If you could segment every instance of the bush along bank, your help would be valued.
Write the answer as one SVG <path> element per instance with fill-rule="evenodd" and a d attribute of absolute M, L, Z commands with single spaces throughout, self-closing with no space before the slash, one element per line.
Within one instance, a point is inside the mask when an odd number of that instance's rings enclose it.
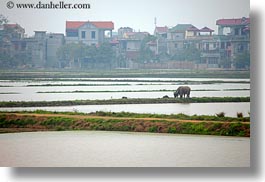
<path fill-rule="evenodd" d="M 83 105 L 104 105 L 125 104 L 151 104 L 172 103 L 204 103 L 225 102 L 250 102 L 250 97 L 204 97 L 198 98 L 199 97 L 188 98 L 126 98 L 121 99 L 99 100 L 80 100 L 58 101 L 32 101 L 28 102 L 24 101 L 20 102 L 15 101 L 5 102 L 0 102 L 0 107 L 36 107 L 55 106 L 62 106 Z"/>
<path fill-rule="evenodd" d="M 208 121 L 188 120 L 184 120 L 161 118 L 134 118 L 112 117 L 91 116 L 81 115 L 71 115 L 49 114 L 24 114 L 0 113 L 0 133 L 12 132 L 35 131 L 60 131 L 83 130 L 121 131 L 142 132 L 164 133 L 183 134 L 221 135 L 224 136 L 239 136 L 250 137 L 250 122 L 242 122 Z"/>

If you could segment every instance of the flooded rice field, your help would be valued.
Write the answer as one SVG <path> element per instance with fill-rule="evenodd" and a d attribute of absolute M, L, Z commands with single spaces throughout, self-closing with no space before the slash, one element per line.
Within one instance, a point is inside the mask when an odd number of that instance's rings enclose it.
<path fill-rule="evenodd" d="M 184 85 L 184 82 L 177 82 L 183 79 L 172 80 L 172 78 L 156 79 L 147 78 L 143 79 L 138 78 L 139 82 L 130 82 L 128 78 L 124 79 L 120 78 L 113 82 L 114 79 L 100 79 L 88 79 L 91 81 L 79 81 L 83 79 L 77 79 L 77 81 L 46 81 L 48 80 L 40 81 L 41 80 L 36 81 L 32 80 L 28 81 L 0 81 L 0 101 L 50 101 L 73 100 L 85 100 L 116 99 L 124 97 L 133 98 L 161 98 L 166 95 L 173 98 L 173 93 L 179 86 Z M 233 83 L 215 83 L 213 79 L 187 79 L 186 77 L 185 81 L 191 81 L 190 87 L 192 88 L 191 97 L 250 97 L 250 86 L 249 79 L 217 79 L 216 81 L 235 82 Z M 204 81 L 209 81 L 213 82 L 209 84 L 201 83 Z M 130 80 L 136 80 L 136 77 Z"/>
<path fill-rule="evenodd" d="M 76 112 L 89 113 L 98 111 L 111 112 L 124 112 L 141 113 L 164 114 L 177 114 L 182 113 L 188 115 L 214 115 L 221 112 L 224 112 L 226 116 L 232 117 L 236 117 L 237 112 L 242 112 L 243 116 L 249 116 L 250 108 L 250 103 L 241 103 L 196 103 L 182 104 L 178 103 L 168 104 L 128 104 L 106 105 L 90 105 L 68 106 L 44 107 L 26 107 L 4 108 L 0 108 L 3 111 L 27 111 L 44 110 L 48 111 L 67 112 Z"/>
<path fill-rule="evenodd" d="M 94 78 L 80 78 L 68 79 L 61 78 L 54 80 L 50 79 L 26 80 L 0 80 L 0 101 L 52 101 L 75 100 L 91 100 L 118 99 L 123 97 L 132 98 L 161 98 L 166 95 L 173 98 L 173 93 L 180 85 L 189 85 L 191 88 L 191 97 L 250 97 L 250 79 L 231 79 L 181 78 Z M 18 108 L 1 108 L 0 110 L 32 110 L 41 109 L 55 111 L 74 111 L 85 112 L 106 111 L 119 112 L 124 111 L 128 112 L 145 113 L 172 114 L 182 113 L 190 115 L 196 114 L 201 115 L 213 115 L 220 112 L 225 112 L 227 116 L 236 116 L 236 112 L 242 112 L 246 117 L 250 111 L 250 103 L 195 103 L 191 104 L 147 104 L 115 105 L 98 105 L 80 106 L 58 107 Z"/>

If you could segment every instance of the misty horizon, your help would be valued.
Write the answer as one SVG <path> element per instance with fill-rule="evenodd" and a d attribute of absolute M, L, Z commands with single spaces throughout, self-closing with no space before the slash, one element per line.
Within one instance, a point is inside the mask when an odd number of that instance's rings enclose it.
<path fill-rule="evenodd" d="M 97 0 L 99 1 L 92 0 L 88 2 L 80 1 L 73 1 L 76 3 L 88 3 L 92 6 L 90 9 L 82 10 L 59 10 L 51 9 L 47 10 L 43 9 L 8 9 L 6 6 L 6 2 L 1 2 L 1 13 L 9 18 L 9 23 L 15 23 L 19 24 L 24 28 L 28 36 L 32 36 L 35 31 L 44 31 L 48 32 L 61 33 L 65 34 L 65 27 L 66 21 L 112 21 L 114 24 L 114 33 L 121 27 L 130 27 L 136 31 L 145 31 L 152 34 L 155 28 L 155 17 L 157 26 L 164 26 L 173 27 L 179 24 L 192 24 L 198 28 L 202 28 L 206 26 L 214 30 L 216 35 L 217 32 L 216 20 L 224 18 L 236 18 L 249 17 L 249 13 L 250 5 L 248 0 L 219 1 L 205 0 L 198 1 L 192 0 L 185 2 L 177 0 L 170 0 L 153 2 L 149 0 L 142 2 L 137 0 L 133 2 L 125 2 L 118 0 L 110 1 Z M 31 0 L 23 2 L 13 1 L 16 3 L 37 3 Z M 70 0 L 64 2 L 74 3 Z M 49 1 L 41 1 L 44 3 L 48 3 Z M 60 1 L 52 1 L 55 3 Z"/>

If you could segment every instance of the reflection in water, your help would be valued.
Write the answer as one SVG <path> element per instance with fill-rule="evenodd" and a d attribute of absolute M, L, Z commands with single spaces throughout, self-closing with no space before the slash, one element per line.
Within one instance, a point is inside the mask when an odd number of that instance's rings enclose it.
<path fill-rule="evenodd" d="M 6 146 L 1 148 L 0 153 L 0 166 L 4 166 L 21 167 L 25 166 L 30 167 L 42 166 L 49 167 L 79 167 L 83 166 L 92 167 L 105 167 L 109 166 L 116 167 L 250 167 L 250 138 L 188 135 L 147 134 L 141 133 L 115 132 L 76 132 L 50 132 L 28 133 L 4 134 L 0 134 L 0 146 Z"/>

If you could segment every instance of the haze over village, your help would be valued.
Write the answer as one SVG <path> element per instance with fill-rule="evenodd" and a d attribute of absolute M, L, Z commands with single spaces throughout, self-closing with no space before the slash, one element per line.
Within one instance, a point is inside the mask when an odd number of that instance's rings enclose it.
<path fill-rule="evenodd" d="M 114 30 L 115 26 L 115 22 L 111 21 L 65 21 L 65 33 L 49 33 L 45 30 L 41 31 L 35 31 L 34 35 L 30 37 L 25 36 L 25 30 L 21 24 L 2 23 L 0 31 L 1 41 L 1 61 L 3 67 L 20 68 L 72 68 L 77 69 L 81 68 L 90 69 L 114 69 L 118 68 L 141 69 L 243 69 L 249 69 L 250 61 L 249 51 L 250 39 L 250 19 L 247 17 L 220 19 L 216 20 L 217 32 L 211 27 L 198 27 L 192 24 L 185 24 L 179 23 L 172 27 L 157 25 L 157 19 L 154 17 L 154 32 L 137 31 L 130 27 L 120 27 L 116 33 Z"/>

